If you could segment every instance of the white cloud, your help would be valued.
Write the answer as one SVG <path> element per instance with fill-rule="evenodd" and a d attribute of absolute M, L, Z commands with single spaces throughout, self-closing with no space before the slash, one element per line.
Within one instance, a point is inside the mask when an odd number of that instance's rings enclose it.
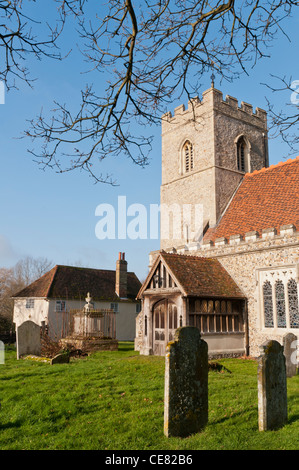
<path fill-rule="evenodd" d="M 5 236 L 0 234 L 0 267 L 7 266 L 11 266 L 15 264 L 18 260 L 18 256 L 14 249 L 13 248 L 10 242 Z"/>

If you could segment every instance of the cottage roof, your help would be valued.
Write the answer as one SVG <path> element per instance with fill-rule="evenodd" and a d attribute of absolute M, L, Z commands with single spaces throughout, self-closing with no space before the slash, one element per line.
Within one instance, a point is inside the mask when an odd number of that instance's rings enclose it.
<path fill-rule="evenodd" d="M 112 270 L 105 270 L 57 265 L 37 280 L 14 295 L 15 298 L 26 297 L 32 297 L 53 298 L 73 300 L 84 300 L 88 292 L 95 301 L 99 300 L 118 301 L 119 298 L 115 291 L 116 272 Z M 128 299 L 135 299 L 141 284 L 134 272 L 127 272 L 127 295 Z"/>
<path fill-rule="evenodd" d="M 280 226 L 292 224 L 299 228 L 299 156 L 295 159 L 286 161 L 261 170 L 245 174 L 243 181 L 237 190 L 227 209 L 216 227 L 209 229 L 205 235 L 204 239 L 213 241 L 217 238 L 228 237 L 239 234 L 243 236 L 246 232 L 256 231 L 260 236 L 263 229 L 275 228 L 279 234 Z"/>
<path fill-rule="evenodd" d="M 151 278 L 155 275 L 158 265 L 162 262 L 176 284 L 180 289 L 184 295 L 188 296 L 218 298 L 245 298 L 245 296 L 233 279 L 217 259 L 202 257 L 161 252 L 158 256 L 138 294 L 138 298 L 140 298 L 149 285 Z"/>

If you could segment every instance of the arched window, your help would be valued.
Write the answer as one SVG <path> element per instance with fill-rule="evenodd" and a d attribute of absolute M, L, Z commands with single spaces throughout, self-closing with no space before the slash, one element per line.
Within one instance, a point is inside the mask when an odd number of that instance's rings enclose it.
<path fill-rule="evenodd" d="M 286 319 L 285 298 L 284 285 L 281 280 L 277 280 L 275 284 L 276 305 L 277 317 L 277 326 L 279 327 L 286 328 Z"/>
<path fill-rule="evenodd" d="M 264 315 L 265 327 L 268 328 L 273 328 L 274 326 L 273 315 L 273 311 L 272 290 L 272 286 L 270 282 L 266 280 L 263 285 L 263 293 L 264 311 Z"/>
<path fill-rule="evenodd" d="M 249 172 L 250 170 L 249 157 L 249 144 L 243 135 L 238 139 L 237 144 L 237 166 L 239 171 L 244 172 Z"/>
<path fill-rule="evenodd" d="M 294 279 L 290 279 L 288 282 L 287 286 L 288 292 L 289 310 L 290 326 L 292 328 L 299 328 L 299 315 L 298 298 L 298 294 L 297 283 Z"/>
<path fill-rule="evenodd" d="M 296 267 L 279 267 L 281 268 L 268 269 L 259 273 L 261 284 L 261 295 L 264 325 L 265 328 L 299 329 L 299 294 L 298 285 L 296 277 Z"/>
<path fill-rule="evenodd" d="M 185 173 L 192 171 L 194 167 L 194 152 L 192 143 L 188 140 L 184 144 L 183 148 L 182 163 L 182 172 Z"/>

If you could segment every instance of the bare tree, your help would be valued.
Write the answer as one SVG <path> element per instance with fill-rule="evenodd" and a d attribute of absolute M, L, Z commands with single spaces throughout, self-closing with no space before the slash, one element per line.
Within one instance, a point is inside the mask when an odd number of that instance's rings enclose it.
<path fill-rule="evenodd" d="M 13 268 L 0 268 L 0 331 L 12 329 L 13 309 L 13 301 L 12 296 L 18 292 L 29 284 L 43 275 L 52 267 L 52 263 L 46 258 L 41 257 L 39 258 L 28 257 L 21 259 Z"/>
<path fill-rule="evenodd" d="M 267 55 L 267 46 L 282 29 L 283 20 L 289 17 L 298 2 L 290 0 L 247 0 L 243 2 L 231 0 L 226 1 L 166 0 L 145 0 L 141 2 L 130 0 L 112 0 L 105 17 L 79 18 L 81 37 L 86 43 L 83 53 L 93 72 L 106 73 L 107 85 L 104 93 L 89 85 L 81 94 L 81 104 L 76 113 L 72 113 L 67 105 L 58 104 L 53 115 L 49 120 L 42 114 L 32 121 L 27 135 L 35 139 L 42 139 L 43 144 L 39 151 L 31 151 L 42 165 L 56 168 L 59 172 L 81 169 L 87 170 L 97 181 L 114 183 L 113 179 L 98 173 L 97 163 L 108 157 L 125 155 L 141 167 L 147 164 L 152 138 L 147 132 L 150 125 L 159 123 L 167 104 L 177 96 L 194 97 L 200 87 L 200 81 L 207 72 L 213 72 L 221 79 L 232 80 L 241 73 L 247 72 L 247 66 L 252 66 L 259 59 Z M 136 130 L 136 123 L 145 128 L 144 136 Z"/>
<path fill-rule="evenodd" d="M 53 263 L 44 257 L 34 258 L 31 256 L 27 256 L 16 263 L 13 270 L 14 277 L 16 281 L 25 286 L 29 285 L 31 283 L 39 278 L 48 271 L 50 270 L 53 265 Z"/>
<path fill-rule="evenodd" d="M 268 112 L 271 136 L 274 138 L 279 137 L 289 148 L 289 156 L 291 156 L 298 152 L 299 138 L 298 129 L 299 131 L 299 80 L 293 80 L 292 77 L 280 77 L 271 75 L 272 79 L 271 83 L 264 83 L 264 85 L 274 93 L 280 92 L 281 93 L 286 93 L 286 106 L 284 110 L 277 110 L 271 101 L 272 100 L 267 99 L 268 107 Z"/>
<path fill-rule="evenodd" d="M 81 14 L 85 0 L 54 0 L 52 5 L 57 6 L 57 15 L 53 25 L 49 24 L 46 19 L 44 5 L 38 6 L 33 2 L 27 2 L 24 0 L 0 0 L 0 49 L 2 53 L 0 71 L 0 80 L 6 84 L 7 89 L 17 86 L 18 81 L 23 80 L 31 86 L 34 79 L 31 75 L 26 65 L 26 60 L 29 56 L 33 56 L 39 60 L 44 57 L 55 59 L 62 59 L 57 43 L 63 31 L 67 16 L 72 15 L 77 16 Z"/>
<path fill-rule="evenodd" d="M 17 57 L 23 62 L 24 54 L 33 54 L 39 58 L 44 55 L 54 58 L 61 58 L 56 49 L 67 16 L 71 15 L 77 22 L 82 52 L 93 78 L 96 73 L 96 86 L 89 84 L 81 93 L 81 101 L 74 113 L 70 104 L 55 103 L 55 109 L 52 116 L 48 117 L 42 113 L 32 120 L 26 134 L 38 145 L 30 151 L 43 167 L 51 167 L 60 172 L 82 169 L 87 171 L 96 181 L 115 184 L 112 175 L 102 175 L 100 163 L 107 158 L 126 156 L 139 166 L 148 165 L 152 141 L 150 127 L 159 123 L 166 106 L 175 99 L 181 97 L 189 99 L 198 94 L 202 78 L 208 73 L 216 74 L 219 80 L 232 80 L 249 69 L 259 59 L 267 56 L 267 46 L 280 34 L 284 34 L 284 23 L 290 16 L 299 2 L 294 0 L 166 0 L 110 0 L 108 6 L 99 1 L 98 12 L 91 16 L 84 0 L 53 0 L 58 6 L 58 24 L 49 28 L 49 38 L 45 40 L 36 39 L 28 23 L 33 23 L 32 19 L 28 21 L 21 8 L 23 0 L 9 2 L 0 0 L 0 9 L 7 22 L 0 27 L 0 44 L 6 49 L 6 66 L 2 75 L 5 80 L 12 73 L 27 79 L 27 71 L 18 64 Z"/>

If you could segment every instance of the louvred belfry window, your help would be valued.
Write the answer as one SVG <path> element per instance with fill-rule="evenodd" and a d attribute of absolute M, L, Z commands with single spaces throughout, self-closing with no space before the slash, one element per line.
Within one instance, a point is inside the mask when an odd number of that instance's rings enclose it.
<path fill-rule="evenodd" d="M 190 141 L 186 141 L 183 148 L 184 164 L 184 171 L 187 172 L 193 170 L 194 166 L 194 155 L 193 146 L 191 142 Z"/>

